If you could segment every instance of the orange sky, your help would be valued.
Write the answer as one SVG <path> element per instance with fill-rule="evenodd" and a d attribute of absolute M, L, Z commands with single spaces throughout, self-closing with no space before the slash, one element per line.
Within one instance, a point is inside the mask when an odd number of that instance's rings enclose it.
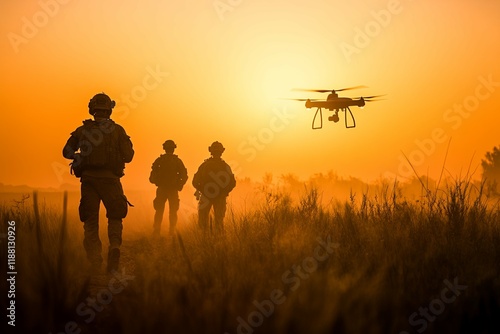
<path fill-rule="evenodd" d="M 476 167 L 486 152 L 499 145 L 498 126 L 500 107 L 500 2 L 493 0 L 470 1 L 460 0 L 432 1 L 428 0 L 338 1 L 259 0 L 149 1 L 114 0 L 100 1 L 42 0 L 1 2 L 0 45 L 2 118 L 0 136 L 0 183 L 44 187 L 79 182 L 70 174 L 61 150 L 70 133 L 88 116 L 87 103 L 94 94 L 103 91 L 117 101 L 113 118 L 125 128 L 132 139 L 136 153 L 134 161 L 127 166 L 123 184 L 129 188 L 146 188 L 151 162 L 160 154 L 162 141 L 173 138 L 178 147 L 176 152 L 184 161 L 191 177 L 208 153 L 207 146 L 217 139 L 226 146 L 225 159 L 230 162 L 239 177 L 261 178 L 267 171 L 276 174 L 292 173 L 304 178 L 314 173 L 335 171 L 342 176 L 352 175 L 370 181 L 382 176 L 411 176 L 408 165 L 402 162 L 404 151 L 420 174 L 438 175 L 451 137 L 446 167 L 452 175 L 464 174 L 470 162 Z M 386 100 L 369 104 L 364 109 L 352 108 L 358 126 L 347 130 L 342 121 L 336 124 L 325 121 L 323 130 L 310 130 L 314 110 L 307 110 L 302 103 L 279 98 L 321 98 L 327 95 L 290 91 L 295 87 L 328 89 L 365 85 L 364 89 L 342 92 L 347 97 L 387 94 Z"/>

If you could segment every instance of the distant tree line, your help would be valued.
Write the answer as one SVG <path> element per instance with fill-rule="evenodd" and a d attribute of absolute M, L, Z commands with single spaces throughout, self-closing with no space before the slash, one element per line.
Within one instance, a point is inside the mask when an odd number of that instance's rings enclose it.
<path fill-rule="evenodd" d="M 482 160 L 481 164 L 483 172 L 482 176 L 484 181 L 486 182 L 487 190 L 492 194 L 499 195 L 497 187 L 500 180 L 500 148 L 495 146 L 491 152 L 487 152 L 484 159 Z"/>

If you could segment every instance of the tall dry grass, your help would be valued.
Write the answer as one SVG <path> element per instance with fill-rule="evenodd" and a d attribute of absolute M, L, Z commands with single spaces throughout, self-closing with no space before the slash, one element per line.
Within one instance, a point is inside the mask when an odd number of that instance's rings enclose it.
<path fill-rule="evenodd" d="M 267 186 L 260 189 L 258 205 L 242 210 L 229 210 L 226 216 L 224 234 L 201 233 L 194 219 L 175 235 L 155 241 L 142 234 L 126 241 L 122 248 L 122 267 L 135 279 L 87 324 L 75 311 L 78 305 L 92 294 L 81 245 L 67 241 L 78 239 L 74 230 L 62 224 L 63 218 L 60 209 L 41 209 L 37 220 L 31 207 L 13 209 L 5 204 L 0 210 L 2 220 L 13 219 L 18 220 L 18 240 L 19 294 L 17 298 L 21 311 L 18 324 L 28 332 L 62 332 L 67 321 L 75 321 L 83 333 L 397 333 L 403 332 L 416 333 L 424 327 L 411 325 L 408 318 L 421 307 L 428 307 L 446 286 L 443 281 L 457 281 L 468 288 L 432 321 L 427 321 L 426 333 L 497 333 L 500 314 L 500 209 L 483 194 L 482 186 L 466 181 L 455 181 L 434 189 L 425 184 L 423 194 L 418 200 L 405 198 L 398 183 L 381 185 L 377 191 L 354 193 L 345 201 L 329 201 L 318 187 L 308 186 L 300 193 L 291 193 Z M 321 242 L 335 245 L 328 257 L 307 268 Z M 256 312 L 265 313 L 257 306 L 270 299 L 277 290 L 282 292 L 280 301 L 259 318 Z"/>

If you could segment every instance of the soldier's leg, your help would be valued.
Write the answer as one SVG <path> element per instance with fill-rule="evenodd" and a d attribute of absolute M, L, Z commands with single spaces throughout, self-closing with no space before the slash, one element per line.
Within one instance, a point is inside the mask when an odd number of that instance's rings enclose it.
<path fill-rule="evenodd" d="M 178 191 L 174 189 L 169 191 L 168 197 L 169 207 L 169 221 L 170 225 L 169 229 L 169 233 L 173 233 L 175 230 L 178 218 L 177 213 L 179 209 L 179 204 L 180 202 L 178 192 Z"/>
<path fill-rule="evenodd" d="M 219 197 L 221 198 L 214 199 L 214 209 L 215 231 L 218 232 L 223 232 L 224 230 L 223 221 L 225 216 L 226 210 L 226 197 Z"/>
<path fill-rule="evenodd" d="M 206 196 L 202 195 L 201 196 L 198 205 L 199 226 L 203 231 L 208 232 L 208 229 L 209 215 L 212 204 L 210 200 Z"/>
<path fill-rule="evenodd" d="M 122 233 L 123 227 L 122 220 L 126 217 L 128 210 L 128 204 L 119 179 L 103 179 L 100 184 L 99 189 L 104 205 L 106 208 L 106 215 L 108 219 L 108 235 L 109 241 L 108 264 L 108 271 L 117 270 L 120 256 L 120 248 L 122 241 Z"/>
<path fill-rule="evenodd" d="M 156 196 L 154 200 L 153 201 L 153 206 L 155 210 L 154 221 L 153 229 L 154 233 L 159 235 L 161 229 L 161 225 L 164 213 L 165 205 L 165 203 L 167 199 L 167 195 L 166 190 L 162 187 L 158 187 L 156 191 Z"/>
<path fill-rule="evenodd" d="M 123 226 L 122 219 L 113 218 L 109 218 L 108 221 L 108 231 L 109 245 L 110 249 L 114 248 L 118 248 L 121 246 L 122 242 L 122 234 Z"/>
<path fill-rule="evenodd" d="M 103 260 L 101 255 L 102 249 L 102 244 L 99 237 L 99 224 L 98 222 L 99 216 L 100 198 L 90 179 L 87 177 L 82 177 L 81 182 L 81 198 L 79 208 L 80 219 L 84 224 L 84 239 L 83 243 L 88 259 L 93 265 L 100 266 Z"/>

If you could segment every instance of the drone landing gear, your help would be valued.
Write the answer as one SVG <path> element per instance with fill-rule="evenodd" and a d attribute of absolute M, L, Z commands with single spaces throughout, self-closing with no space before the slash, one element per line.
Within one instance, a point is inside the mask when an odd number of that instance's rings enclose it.
<path fill-rule="evenodd" d="M 314 116 L 312 123 L 312 129 L 321 129 L 323 125 L 322 110 L 322 108 L 320 107 L 318 107 Z M 319 126 L 315 126 L 316 123 L 316 119 L 318 115 L 319 112 L 320 123 Z"/>
<path fill-rule="evenodd" d="M 342 110 L 345 112 L 345 124 L 346 128 L 352 128 L 356 127 L 356 124 L 355 119 L 352 112 L 351 111 L 349 107 L 346 108 Z M 348 118 L 347 111 L 349 112 L 351 120 L 352 120 L 352 125 L 348 125 Z"/>
<path fill-rule="evenodd" d="M 348 128 L 352 128 L 356 127 L 356 122 L 352 112 L 348 106 L 347 108 L 340 109 L 345 113 L 345 127 Z M 314 116 L 312 123 L 312 129 L 321 129 L 323 125 L 322 108 L 318 107 Z M 327 119 L 336 123 L 339 121 L 338 113 L 338 109 L 333 116 L 331 116 Z M 318 116 L 319 113 L 319 125 L 315 124 L 318 122 L 316 120 Z M 348 117 L 350 118 L 350 122 L 348 122 Z M 349 117 L 348 115 L 349 112 Z"/>

